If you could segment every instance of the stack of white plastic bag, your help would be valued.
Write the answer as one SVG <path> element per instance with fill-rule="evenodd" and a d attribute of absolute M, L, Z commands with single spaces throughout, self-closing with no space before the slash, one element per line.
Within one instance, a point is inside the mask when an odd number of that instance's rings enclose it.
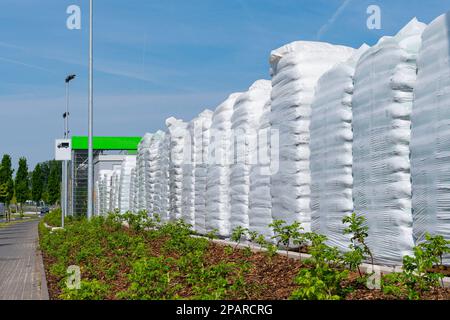
<path fill-rule="evenodd" d="M 450 13 L 448 13 L 437 18 L 427 27 L 422 36 L 423 43 L 418 58 L 418 78 L 414 89 L 415 99 L 411 119 L 412 123 L 411 144 L 412 203 L 413 207 L 413 224 L 414 238 L 419 242 L 424 241 L 426 233 L 441 236 L 450 241 L 450 132 L 449 130 L 450 116 Z M 446 265 L 450 264 L 450 254 L 443 258 Z"/>
<path fill-rule="evenodd" d="M 110 170 L 100 170 L 98 184 L 99 182 L 99 197 L 100 195 L 99 204 L 99 210 L 98 214 L 101 215 L 106 215 L 109 211 L 109 198 L 110 186 L 110 182 L 112 171 Z"/>
<path fill-rule="evenodd" d="M 230 154 L 232 155 L 232 160 L 230 175 L 230 226 L 231 230 L 241 227 L 247 229 L 249 228 L 249 206 L 250 184 L 250 174 L 251 166 L 257 163 L 257 141 L 260 119 L 263 113 L 265 105 L 270 101 L 271 91 L 271 81 L 265 80 L 258 80 L 250 87 L 248 91 L 240 95 L 235 102 L 231 119 L 232 137 Z"/>
<path fill-rule="evenodd" d="M 131 171 L 131 175 L 130 196 L 129 194 L 130 200 L 130 206 L 129 211 L 132 212 L 136 212 L 136 203 L 137 187 L 136 189 L 137 184 L 137 180 L 136 167 L 133 167 Z M 136 166 L 137 164 L 137 158 L 136 160 Z"/>
<path fill-rule="evenodd" d="M 312 105 L 310 129 L 310 145 L 311 193 L 311 225 L 312 231 L 327 236 L 329 245 L 338 247 L 341 251 L 347 251 L 350 244 L 350 236 L 343 234 L 345 226 L 342 222 L 343 218 L 353 213 L 353 207 L 352 190 L 353 186 L 352 167 L 352 143 L 353 139 L 352 124 L 352 100 L 354 89 L 353 81 L 357 62 L 361 56 L 370 47 L 364 44 L 349 60 L 334 67 L 323 75 L 319 80 Z"/>
<path fill-rule="evenodd" d="M 426 25 L 414 19 L 394 37 L 384 37 L 361 57 L 357 65 L 355 75 L 355 89 L 353 99 L 353 174 L 354 180 L 353 195 L 355 212 L 366 217 L 369 230 L 367 241 L 377 264 L 400 264 L 404 255 L 411 254 L 414 243 L 412 232 L 410 157 L 410 119 L 413 102 L 413 90 L 416 80 L 417 65 L 416 60 L 421 44 L 421 35 Z"/>
<path fill-rule="evenodd" d="M 354 49 L 342 46 L 332 45 L 327 43 L 299 41 L 284 46 L 272 52 L 270 58 L 272 81 L 271 122 L 273 130 L 279 132 L 279 144 L 277 152 L 279 156 L 279 170 L 272 175 L 271 183 L 272 205 L 272 216 L 274 220 L 284 220 L 289 225 L 298 220 L 306 231 L 310 231 L 310 175 L 309 160 L 310 156 L 309 143 L 309 127 L 312 101 L 314 96 L 315 87 L 319 78 L 336 64 L 347 60 L 353 54 Z"/>
<path fill-rule="evenodd" d="M 160 190 L 159 181 L 161 162 L 159 151 L 160 147 L 165 135 L 163 131 L 157 131 L 152 137 L 150 145 L 149 150 L 147 161 L 147 166 L 148 170 L 146 176 L 146 198 L 147 210 L 150 215 L 154 214 L 156 209 L 159 213 L 161 204 L 160 197 Z"/>
<path fill-rule="evenodd" d="M 137 177 L 138 175 L 137 192 L 137 211 L 147 210 L 147 196 L 146 198 L 147 190 L 147 184 L 148 166 L 149 150 L 153 135 L 150 133 L 146 133 L 140 142 L 138 146 Z"/>
<path fill-rule="evenodd" d="M 210 141 L 210 130 L 212 122 L 213 112 L 207 109 L 198 115 L 195 129 L 192 137 L 194 140 L 194 149 L 190 151 L 193 152 L 195 161 L 194 164 L 194 195 L 195 217 L 193 227 L 194 225 L 196 231 L 200 233 L 206 233 L 206 218 L 207 214 L 206 205 L 207 175 L 208 161 L 208 157 Z"/>
<path fill-rule="evenodd" d="M 249 231 L 263 235 L 266 241 L 270 241 L 274 235 L 272 229 L 268 226 L 273 222 L 272 215 L 271 180 L 271 174 L 277 170 L 276 166 L 277 162 L 276 155 L 271 152 L 271 146 L 272 140 L 278 137 L 272 134 L 270 121 L 271 103 L 270 98 L 264 106 L 263 111 L 259 121 L 257 147 L 257 163 L 251 166 L 250 174 L 249 213 Z"/>
<path fill-rule="evenodd" d="M 166 120 L 166 123 L 170 137 L 170 141 L 169 148 L 170 152 L 169 156 L 170 160 L 169 165 L 169 216 L 171 220 L 177 220 L 182 218 L 182 191 L 183 175 L 184 153 L 184 140 L 187 134 L 187 123 L 172 117 Z"/>
<path fill-rule="evenodd" d="M 170 213 L 170 183 L 169 179 L 170 161 L 170 134 L 166 131 L 162 140 L 159 146 L 160 168 L 160 172 L 159 179 L 158 183 L 160 187 L 160 194 L 159 196 L 161 200 L 159 213 L 157 209 L 153 214 L 158 214 L 162 221 L 168 221 L 170 218 L 169 211 Z"/>
<path fill-rule="evenodd" d="M 195 156 L 193 151 L 195 148 L 194 132 L 197 124 L 198 118 L 196 117 L 187 124 L 187 134 L 184 140 L 184 157 L 182 169 L 183 178 L 182 181 L 182 195 L 181 202 L 182 208 L 181 212 L 183 221 L 192 226 L 195 224 L 195 175 L 194 170 Z"/>
<path fill-rule="evenodd" d="M 121 165 L 116 165 L 118 166 L 114 166 L 112 175 L 111 179 L 110 206 L 111 211 L 115 211 L 120 209 L 119 204 L 119 195 L 120 183 Z"/>
<path fill-rule="evenodd" d="M 122 162 L 120 174 L 119 191 L 119 209 L 121 214 L 125 213 L 129 211 L 131 206 L 130 192 L 132 179 L 131 172 L 136 166 L 136 155 L 127 155 Z"/>
<path fill-rule="evenodd" d="M 233 93 L 221 104 L 217 107 L 213 115 L 210 133 L 210 144 L 208 152 L 208 163 L 206 185 L 206 226 L 207 232 L 215 231 L 220 237 L 230 237 L 230 167 L 232 162 L 232 158 L 230 154 L 232 133 L 231 128 L 231 119 L 233 112 L 234 103 L 241 93 Z"/>

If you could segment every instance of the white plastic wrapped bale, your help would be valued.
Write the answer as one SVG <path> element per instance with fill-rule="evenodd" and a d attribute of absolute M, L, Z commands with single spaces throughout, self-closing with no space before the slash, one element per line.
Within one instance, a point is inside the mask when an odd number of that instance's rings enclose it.
<path fill-rule="evenodd" d="M 111 188 L 110 205 L 111 211 L 113 211 L 120 210 L 119 203 L 119 198 L 120 182 L 121 166 L 120 165 L 114 167 L 113 172 L 111 179 Z"/>
<path fill-rule="evenodd" d="M 181 202 L 182 208 L 181 213 L 183 221 L 192 226 L 194 226 L 195 222 L 195 176 L 194 172 L 195 156 L 194 152 L 195 148 L 195 141 L 193 137 L 194 133 L 197 123 L 196 124 L 197 118 L 195 118 L 187 124 L 187 132 L 186 136 L 184 140 L 184 153 L 185 157 L 183 163 L 183 167 L 182 172 L 183 176 L 182 183 L 182 195 Z"/>
<path fill-rule="evenodd" d="M 348 47 L 332 45 L 327 43 L 299 41 L 284 46 L 276 50 L 272 51 L 270 59 L 272 79 L 272 89 L 271 116 L 272 130 L 278 130 L 279 136 L 279 170 L 272 175 L 271 183 L 272 205 L 272 216 L 274 220 L 284 220 L 289 225 L 298 220 L 306 231 L 310 231 L 310 177 L 309 160 L 310 156 L 309 143 L 309 127 L 312 101 L 318 79 L 327 71 L 337 64 L 348 60 L 355 50 Z"/>
<path fill-rule="evenodd" d="M 311 204 L 311 225 L 312 231 L 327 236 L 329 245 L 338 247 L 341 251 L 347 251 L 350 244 L 350 236 L 343 234 L 345 226 L 342 222 L 343 218 L 353 213 L 352 189 L 353 185 L 352 166 L 352 143 L 353 139 L 352 124 L 352 100 L 354 89 L 353 82 L 356 64 L 363 53 L 367 51 L 369 47 L 365 43 L 349 60 L 332 68 L 321 77 L 316 88 L 311 114 L 310 133 Z"/>
<path fill-rule="evenodd" d="M 99 190 L 100 196 L 99 211 L 99 215 L 106 215 L 110 210 L 109 206 L 110 190 L 111 179 L 112 171 L 110 170 L 101 170 L 99 173 Z"/>
<path fill-rule="evenodd" d="M 206 233 L 206 217 L 207 213 L 206 204 L 207 177 L 208 159 L 208 154 L 210 142 L 210 130 L 212 121 L 213 113 L 212 111 L 207 109 L 200 113 L 197 119 L 197 125 L 194 131 L 194 135 L 193 136 L 195 148 L 193 151 L 195 155 L 194 179 L 195 183 L 194 206 L 195 204 L 195 230 L 200 233 Z"/>
<path fill-rule="evenodd" d="M 162 131 L 157 131 L 153 136 L 152 143 L 150 149 L 150 187 L 148 195 L 148 199 L 149 211 L 152 215 L 156 214 L 161 215 L 162 199 L 161 180 L 162 170 L 162 160 L 160 150 L 165 138 L 165 133 Z"/>
<path fill-rule="evenodd" d="M 272 229 L 268 226 L 273 222 L 272 217 L 271 177 L 273 170 L 271 166 L 273 155 L 271 152 L 271 127 L 269 118 L 271 110 L 270 99 L 266 102 L 259 122 L 257 146 L 257 163 L 251 166 L 250 173 L 249 213 L 249 230 L 264 236 L 267 241 L 270 241 L 273 235 Z"/>
<path fill-rule="evenodd" d="M 168 132 L 164 132 L 164 137 L 162 141 L 159 146 L 159 150 L 158 152 L 160 156 L 161 166 L 161 175 L 159 176 L 160 194 L 161 204 L 160 211 L 155 211 L 155 214 L 158 214 L 161 218 L 162 221 L 168 221 L 170 218 L 169 211 L 170 213 L 170 183 L 169 179 L 170 159 L 170 135 Z"/>
<path fill-rule="evenodd" d="M 94 186 L 95 199 L 94 204 L 94 215 L 99 216 L 100 214 L 100 207 L 101 197 L 100 193 L 99 180 L 95 181 Z"/>
<path fill-rule="evenodd" d="M 131 169 L 131 174 L 130 197 L 130 206 L 129 211 L 132 212 L 136 212 L 136 190 L 137 182 L 136 167 L 135 167 Z"/>
<path fill-rule="evenodd" d="M 394 37 L 384 37 L 361 57 L 357 65 L 355 75 L 355 85 L 352 108 L 353 112 L 353 174 L 354 180 L 353 195 L 355 212 L 366 217 L 369 230 L 367 243 L 372 252 L 376 263 L 390 265 L 401 264 L 403 255 L 410 254 L 413 246 L 411 201 L 410 152 L 410 119 L 413 100 L 413 89 L 416 79 L 417 66 L 416 62 L 418 51 L 421 45 L 421 34 L 426 26 L 414 19 Z"/>
<path fill-rule="evenodd" d="M 232 136 L 232 149 L 233 161 L 231 165 L 230 178 L 230 199 L 231 203 L 230 208 L 231 212 L 230 217 L 230 228 L 233 230 L 238 227 L 249 229 L 249 205 L 250 183 L 250 174 L 251 166 L 257 163 L 257 133 L 260 123 L 260 119 L 264 111 L 264 107 L 270 99 L 271 95 L 271 81 L 265 80 L 258 80 L 250 87 L 248 91 L 242 94 L 236 99 L 231 120 Z"/>
<path fill-rule="evenodd" d="M 235 102 L 242 93 L 232 93 L 224 102 L 218 106 L 213 115 L 210 133 L 210 144 L 208 152 L 208 161 L 206 189 L 206 232 L 217 230 L 218 234 L 223 237 L 230 237 L 230 168 L 232 161 L 232 156 L 230 155 L 232 134 L 231 129 L 231 119 Z"/>
<path fill-rule="evenodd" d="M 102 213 L 106 214 L 110 213 L 112 211 L 111 204 L 111 186 L 113 170 L 105 170 L 103 176 L 104 183 L 103 190 L 104 194 L 103 203 L 104 212 Z"/>
<path fill-rule="evenodd" d="M 445 239 L 450 240 L 450 133 L 448 129 L 450 122 L 450 43 L 450 12 L 434 20 L 425 30 L 422 36 L 423 44 L 418 57 L 418 72 L 417 81 L 414 89 L 415 99 L 412 111 L 411 156 L 413 225 L 414 238 L 419 242 L 424 240 L 425 234 L 442 235 Z M 450 264 L 450 254 L 443 258 L 446 265 Z"/>
<path fill-rule="evenodd" d="M 170 141 L 169 148 L 170 152 L 169 173 L 169 216 L 171 220 L 177 220 L 182 218 L 182 185 L 183 175 L 184 151 L 184 140 L 187 133 L 187 123 L 172 117 L 166 120 L 166 122 L 170 136 Z"/>
<path fill-rule="evenodd" d="M 147 200 L 146 196 L 147 192 L 146 188 L 147 186 L 147 180 L 148 166 L 149 150 L 153 134 L 146 133 L 140 142 L 138 146 L 137 167 L 138 182 L 137 187 L 137 203 L 138 201 L 137 211 L 147 210 Z"/>
<path fill-rule="evenodd" d="M 136 156 L 132 155 L 127 155 L 122 162 L 120 174 L 119 191 L 119 209 L 121 213 L 125 213 L 130 211 L 131 203 L 130 193 L 131 185 L 131 180 L 132 178 L 131 173 L 132 169 L 136 167 Z"/>

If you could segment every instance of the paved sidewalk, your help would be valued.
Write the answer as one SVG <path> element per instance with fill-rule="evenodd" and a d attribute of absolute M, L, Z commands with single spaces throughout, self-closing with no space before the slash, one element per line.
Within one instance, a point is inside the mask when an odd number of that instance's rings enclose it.
<path fill-rule="evenodd" d="M 5 228 L 0 228 L 0 300 L 48 300 L 48 294 L 44 270 L 41 257 L 37 249 L 38 243 L 38 220 L 14 224 Z"/>

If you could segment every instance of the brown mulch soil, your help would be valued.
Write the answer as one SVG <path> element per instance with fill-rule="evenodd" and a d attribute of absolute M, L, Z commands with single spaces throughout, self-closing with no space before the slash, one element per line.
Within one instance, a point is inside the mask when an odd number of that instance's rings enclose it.
<path fill-rule="evenodd" d="M 246 285 L 245 297 L 230 297 L 230 299 L 271 300 L 284 300 L 289 298 L 291 294 L 297 287 L 294 280 L 300 269 L 308 267 L 300 261 L 289 258 L 285 255 L 277 255 L 269 259 L 265 253 L 257 252 L 249 254 L 249 250 L 234 249 L 215 243 L 211 243 L 205 256 L 205 266 L 212 266 L 222 262 L 233 262 L 238 264 L 242 262 L 248 262 L 250 267 L 245 277 Z M 349 284 L 357 288 L 346 297 L 347 300 L 394 300 L 399 298 L 383 294 L 380 290 L 370 290 L 356 283 L 359 274 L 350 274 Z M 100 273 L 99 280 L 105 280 L 111 287 L 111 292 L 106 299 L 115 300 L 117 292 L 124 291 L 129 285 L 128 275 L 131 267 L 122 261 L 114 279 L 106 280 L 106 275 Z M 43 252 L 43 256 L 50 299 L 58 299 L 61 292 L 58 284 L 60 280 L 49 272 L 49 267 L 57 261 Z M 424 294 L 421 298 L 425 300 L 450 300 L 450 289 L 436 288 Z M 162 247 L 168 238 L 146 239 L 148 249 L 152 256 L 159 256 L 164 253 Z M 181 298 L 188 298 L 192 295 L 191 288 L 185 286 L 178 293 Z M 177 259 L 180 254 L 168 254 Z M 449 268 L 440 271 L 448 275 Z M 109 253 L 112 262 L 114 260 L 113 253 Z M 308 248 L 302 248 L 301 252 L 306 252 Z M 90 278 L 88 273 L 81 276 Z"/>

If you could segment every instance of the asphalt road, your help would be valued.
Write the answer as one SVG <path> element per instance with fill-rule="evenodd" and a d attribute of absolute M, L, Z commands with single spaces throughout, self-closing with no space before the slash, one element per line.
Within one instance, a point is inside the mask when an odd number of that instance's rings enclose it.
<path fill-rule="evenodd" d="M 0 229 L 0 300 L 44 300 L 48 299 L 48 294 L 42 260 L 37 249 L 38 245 L 38 220 L 33 220 L 19 223 Z"/>

